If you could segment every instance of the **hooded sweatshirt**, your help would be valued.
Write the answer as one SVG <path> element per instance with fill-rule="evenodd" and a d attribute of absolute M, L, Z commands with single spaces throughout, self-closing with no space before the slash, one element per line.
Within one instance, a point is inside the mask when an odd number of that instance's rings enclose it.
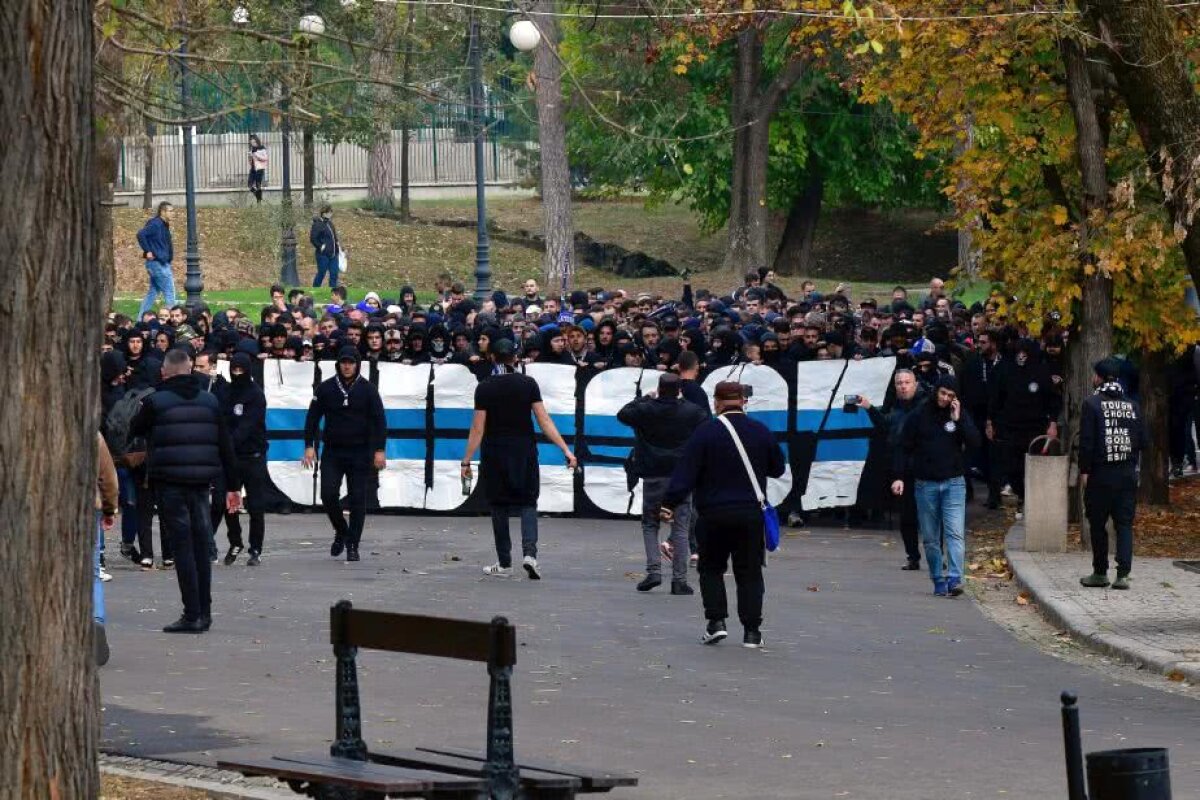
<path fill-rule="evenodd" d="M 223 403 L 223 410 L 230 433 L 234 450 L 239 459 L 265 456 L 268 445 L 265 420 L 266 410 L 265 396 L 262 390 L 252 379 L 252 359 L 248 354 L 240 352 L 233 355 L 230 367 L 243 369 L 243 374 L 231 374 L 230 386 Z"/>

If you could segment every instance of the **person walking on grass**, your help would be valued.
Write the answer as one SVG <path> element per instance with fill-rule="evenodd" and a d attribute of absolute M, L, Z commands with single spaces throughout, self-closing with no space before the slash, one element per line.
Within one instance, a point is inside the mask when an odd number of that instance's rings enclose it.
<path fill-rule="evenodd" d="M 512 547 L 508 518 L 515 512 L 521 520 L 523 567 L 530 579 L 539 580 L 542 574 L 537 559 L 538 532 L 537 503 L 540 491 L 540 469 L 533 420 L 534 416 L 544 436 L 562 451 L 569 470 L 575 470 L 577 462 L 544 406 L 538 385 L 534 379 L 514 371 L 515 348 L 511 340 L 499 339 L 491 345 L 491 356 L 499 371 L 478 384 L 475 392 L 474 415 L 461 465 L 462 480 L 469 482 L 473 475 L 471 462 L 476 450 L 480 448 L 480 475 L 489 504 L 498 561 L 482 570 L 489 576 L 508 577 L 512 575 Z"/>
<path fill-rule="evenodd" d="M 1112 589 L 1129 590 L 1133 551 L 1133 525 L 1137 501 L 1137 470 L 1140 452 L 1148 446 L 1148 437 L 1139 406 L 1127 396 L 1119 379 L 1122 364 L 1114 358 L 1107 358 L 1094 366 L 1095 393 L 1084 401 L 1081 416 L 1079 470 L 1084 491 L 1085 513 L 1089 524 L 1093 555 L 1093 573 L 1081 579 L 1082 586 L 1101 589 L 1109 585 L 1107 574 L 1109 566 L 1107 523 L 1111 518 L 1116 532 L 1116 578 L 1112 583 Z"/>
<path fill-rule="evenodd" d="M 737 612 L 744 629 L 743 645 L 748 648 L 761 648 L 762 601 L 765 589 L 762 572 L 765 550 L 763 510 L 758 498 L 765 495 L 768 477 L 782 477 L 786 467 L 786 458 L 768 427 L 745 415 L 745 389 L 739 382 L 723 381 L 714 388 L 714 406 L 718 416 L 699 425 L 687 443 L 673 471 L 662 501 L 661 518 L 670 523 L 692 495 L 698 515 L 696 534 L 699 550 L 699 581 L 707 625 L 700 639 L 703 644 L 715 644 L 727 637 L 728 606 L 724 575 L 730 560 L 737 589 Z M 758 485 L 757 490 L 750 482 L 740 449 L 744 450 Z"/>
<path fill-rule="evenodd" d="M 137 240 L 144 259 L 148 277 L 148 291 L 139 309 L 138 320 L 142 319 L 146 312 L 152 309 L 157 298 L 161 293 L 165 307 L 173 307 L 177 302 L 172 270 L 173 248 L 170 227 L 170 221 L 173 210 L 172 204 L 164 201 L 158 204 L 156 215 L 148 220 L 137 234 Z"/>
<path fill-rule="evenodd" d="M 958 396 L 958 384 L 953 375 L 943 375 L 938 380 L 935 394 L 910 413 L 903 426 L 899 447 L 893 452 L 893 475 L 900 476 L 891 485 L 895 497 L 903 497 L 908 480 L 912 480 L 921 537 L 935 596 L 958 596 L 962 594 L 963 567 L 965 558 L 965 519 L 966 515 L 965 450 L 981 445 L 981 436 L 969 414 L 962 409 Z"/>
<path fill-rule="evenodd" d="M 339 276 L 339 262 L 340 242 L 333 220 L 333 211 L 331 205 L 325 203 L 320 209 L 318 215 L 313 218 L 310 230 L 310 243 L 314 247 L 316 262 L 316 272 L 313 287 L 320 287 L 327 275 L 330 289 L 337 287 Z"/>

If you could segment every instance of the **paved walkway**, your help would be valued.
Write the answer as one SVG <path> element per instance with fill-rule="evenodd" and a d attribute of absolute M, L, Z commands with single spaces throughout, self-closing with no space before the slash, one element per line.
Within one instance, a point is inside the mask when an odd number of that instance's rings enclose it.
<path fill-rule="evenodd" d="M 370 516 L 360 564 L 329 559 L 327 521 L 315 515 L 269 516 L 263 566 L 216 567 L 213 631 L 200 637 L 171 637 L 158 630 L 178 615 L 177 581 L 171 572 L 144 573 L 112 558 L 113 581 L 107 584 L 112 661 L 100 671 L 104 703 L 102 747 L 111 752 L 209 765 L 237 753 L 320 751 L 333 734 L 334 663 L 328 643 L 328 606 L 343 596 L 364 607 L 485 619 L 502 612 L 517 625 L 520 649 L 513 681 L 517 753 L 635 773 L 642 786 L 613 793 L 613 798 L 739 798 L 936 800 L 1063 797 L 1065 790 L 1058 694 L 1068 688 L 1080 693 L 1086 750 L 1136 746 L 1169 747 L 1175 796 L 1200 798 L 1200 702 L 1134 684 L 1031 650 L 984 617 L 969 598 L 934 598 L 925 574 L 899 571 L 901 551 L 888 534 L 828 530 L 788 536 L 768 567 L 764 651 L 743 650 L 735 618 L 728 643 L 710 648 L 696 643 L 702 624 L 699 598 L 633 590 L 643 568 L 637 521 L 542 520 L 543 581 L 484 579 L 478 569 L 494 557 L 486 519 Z M 360 658 L 367 745 L 378 750 L 426 745 L 483 747 L 486 678 L 480 665 L 366 651 Z"/>
<path fill-rule="evenodd" d="M 1011 530 L 1006 541 L 1007 555 L 1016 577 L 1055 624 L 1079 638 L 1118 658 L 1168 674 L 1174 673 L 1200 685 L 1200 574 L 1179 569 L 1170 559 L 1134 557 L 1132 590 L 1088 589 L 1081 586 L 1078 580 L 1091 571 L 1091 553 L 1032 553 L 1024 551 L 1024 526 L 1018 525 Z"/>

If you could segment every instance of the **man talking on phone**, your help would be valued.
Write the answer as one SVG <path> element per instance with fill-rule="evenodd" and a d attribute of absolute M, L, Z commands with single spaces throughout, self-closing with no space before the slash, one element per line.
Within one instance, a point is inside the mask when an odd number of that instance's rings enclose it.
<path fill-rule="evenodd" d="M 913 480 L 919 527 L 931 579 L 937 596 L 958 596 L 962 594 L 963 565 L 965 558 L 965 449 L 979 447 L 982 440 L 978 430 L 959 400 L 957 380 L 951 374 L 939 377 L 934 398 L 924 403 L 905 420 L 900 436 L 900 446 L 894 450 L 893 474 L 906 477 L 892 482 L 892 491 L 897 497 L 904 494 L 906 480 Z"/>

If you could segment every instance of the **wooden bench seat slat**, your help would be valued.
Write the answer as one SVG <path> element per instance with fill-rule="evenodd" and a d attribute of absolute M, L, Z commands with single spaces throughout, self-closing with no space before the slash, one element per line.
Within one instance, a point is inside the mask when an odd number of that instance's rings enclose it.
<path fill-rule="evenodd" d="M 350 761 L 359 765 L 366 771 L 378 770 L 382 775 L 405 773 L 415 780 L 423 780 L 432 790 L 483 791 L 486 787 L 486 783 L 483 779 L 469 776 L 368 762 Z M 273 756 L 273 760 L 301 764 L 326 765 L 333 768 L 345 763 L 349 760 L 331 756 L 325 753 L 282 755 Z"/>
<path fill-rule="evenodd" d="M 608 772 L 543 761 L 530 761 L 518 758 L 517 765 L 522 771 L 529 770 L 579 777 L 583 783 L 582 788 L 586 791 L 606 790 L 624 786 L 637 786 L 638 778 Z M 472 760 L 482 762 L 487 759 L 482 754 L 465 749 L 445 748 L 417 747 L 417 751 Z"/>
<path fill-rule="evenodd" d="M 483 776 L 484 763 L 480 761 L 413 750 L 405 752 L 370 752 L 367 757 L 373 762 L 394 766 L 435 771 L 440 771 L 469 776 Z M 521 784 L 524 788 L 542 790 L 579 789 L 582 785 L 581 779 L 576 776 L 522 769 L 520 773 Z"/>
<path fill-rule="evenodd" d="M 395 770 L 392 774 L 376 769 L 371 769 L 372 765 L 340 758 L 336 764 L 311 763 L 297 760 L 282 760 L 274 758 L 258 758 L 233 761 L 218 761 L 218 767 L 239 772 L 243 774 L 268 776 L 286 780 L 302 780 L 337 785 L 389 794 L 408 793 L 415 796 L 422 796 L 432 789 L 430 782 L 422 777 L 414 778 L 407 770 Z"/>

